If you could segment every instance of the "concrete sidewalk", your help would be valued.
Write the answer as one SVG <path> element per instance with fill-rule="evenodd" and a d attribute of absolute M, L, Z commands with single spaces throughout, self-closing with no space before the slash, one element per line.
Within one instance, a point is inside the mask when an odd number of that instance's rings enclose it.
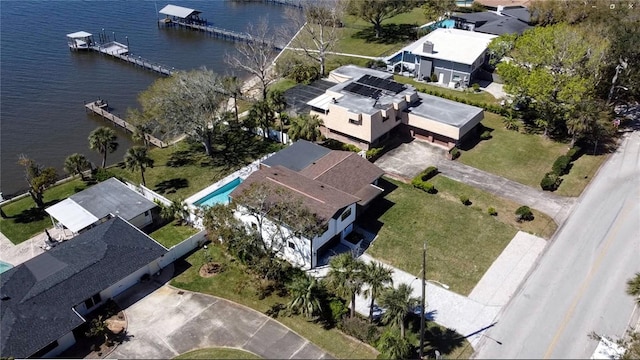
<path fill-rule="evenodd" d="M 512 200 L 540 211 L 552 217 L 558 224 L 562 224 L 568 217 L 572 209 L 576 202 L 576 198 L 563 197 L 539 190 L 533 188 L 505 178 L 475 168 L 456 161 L 441 159 L 437 165 L 439 171 L 444 175 L 450 178 L 467 184 L 505 198 Z"/>
<path fill-rule="evenodd" d="M 490 267 L 468 297 L 453 292 L 431 282 L 427 281 L 426 286 L 426 313 L 430 319 L 443 326 L 455 330 L 462 335 L 475 347 L 482 338 L 483 330 L 492 325 L 501 309 L 515 293 L 529 271 L 534 265 L 538 257 L 547 244 L 545 240 L 523 232 L 518 232 L 512 240 Z M 412 297 L 421 298 L 420 279 L 411 274 L 383 263 L 385 266 L 394 269 L 393 278 L 394 286 L 405 283 L 413 287 Z M 370 300 L 359 294 L 356 298 L 356 311 L 365 316 L 369 315 Z M 374 262 L 382 263 L 365 253 L 360 258 L 366 262 Z"/>

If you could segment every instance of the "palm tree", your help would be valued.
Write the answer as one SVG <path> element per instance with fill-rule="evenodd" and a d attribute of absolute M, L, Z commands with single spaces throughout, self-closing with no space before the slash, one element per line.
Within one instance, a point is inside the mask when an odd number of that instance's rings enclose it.
<path fill-rule="evenodd" d="M 350 316 L 355 317 L 355 296 L 360 293 L 363 285 L 362 276 L 362 271 L 364 264 L 361 260 L 354 258 L 350 252 L 337 255 L 330 260 L 330 271 L 325 279 L 329 288 L 333 289 L 338 296 L 351 300 L 351 309 Z"/>
<path fill-rule="evenodd" d="M 79 174 L 83 180 L 85 180 L 84 171 L 91 168 L 91 165 L 87 159 L 83 154 L 75 153 L 70 155 L 65 159 L 64 166 L 64 170 L 70 174 L 73 175 Z"/>
<path fill-rule="evenodd" d="M 411 345 L 408 340 L 404 339 L 396 330 L 391 329 L 387 329 L 381 336 L 378 342 L 377 349 L 383 354 L 383 358 L 390 359 L 408 359 L 411 351 Z"/>
<path fill-rule="evenodd" d="M 371 262 L 364 266 L 363 276 L 363 280 L 369 287 L 364 293 L 365 297 L 370 297 L 371 299 L 369 317 L 370 321 L 373 321 L 373 309 L 376 297 L 384 290 L 387 284 L 392 284 L 393 282 L 392 273 L 393 275 L 393 269 L 386 267 L 380 263 L 375 262 Z"/>
<path fill-rule="evenodd" d="M 288 308 L 295 313 L 299 313 L 308 318 L 312 318 L 321 311 L 321 306 L 319 298 L 320 286 L 316 279 L 306 275 L 302 275 L 295 278 L 287 287 L 292 299 L 288 304 Z"/>
<path fill-rule="evenodd" d="M 380 305 L 385 309 L 385 313 L 383 315 L 383 321 L 387 323 L 391 323 L 399 326 L 401 336 L 404 340 L 405 334 L 405 326 L 406 318 L 419 303 L 419 299 L 411 297 L 412 289 L 409 285 L 402 283 L 396 288 L 389 288 L 380 295 Z"/>
<path fill-rule="evenodd" d="M 640 306 L 640 272 L 639 272 L 634 275 L 636 276 L 629 280 L 628 279 L 627 286 L 627 294 L 636 297 L 636 301 Z"/>
<path fill-rule="evenodd" d="M 151 131 L 150 126 L 151 125 L 145 124 L 138 124 L 134 125 L 135 129 L 131 136 L 132 140 L 136 142 L 142 142 L 145 148 L 149 148 L 149 141 L 147 137 L 147 134 Z"/>
<path fill-rule="evenodd" d="M 161 207 L 160 214 L 164 219 L 172 219 L 181 223 L 185 222 L 189 217 L 189 212 L 188 208 L 186 204 L 181 198 L 177 200 L 173 200 L 171 204 L 167 206 L 167 205 Z"/>
<path fill-rule="evenodd" d="M 288 134 L 290 138 L 294 141 L 300 139 L 311 141 L 316 141 L 321 137 L 320 127 L 323 123 L 319 116 L 314 114 L 310 116 L 306 114 L 291 119 L 291 123 Z"/>
<path fill-rule="evenodd" d="M 89 145 L 90 149 L 97 151 L 103 155 L 102 163 L 101 167 L 104 168 L 106 164 L 107 154 L 114 152 L 118 148 L 118 144 L 116 141 L 117 137 L 115 132 L 113 129 L 106 127 L 99 127 L 90 133 L 89 138 Z"/>
<path fill-rule="evenodd" d="M 143 146 L 134 146 L 128 150 L 124 157 L 125 164 L 128 170 L 132 171 L 136 169 L 140 169 L 141 173 L 142 182 L 143 186 L 146 186 L 146 180 L 145 182 L 144 172 L 145 168 L 149 167 L 153 168 L 154 160 L 149 157 L 147 153 L 147 148 Z"/>
<path fill-rule="evenodd" d="M 235 118 L 236 122 L 239 122 L 238 106 L 237 102 L 238 98 L 241 94 L 242 87 L 242 83 L 238 77 L 233 75 L 231 76 L 227 76 L 223 77 L 222 82 L 223 89 L 225 90 L 231 99 L 233 99 Z"/>

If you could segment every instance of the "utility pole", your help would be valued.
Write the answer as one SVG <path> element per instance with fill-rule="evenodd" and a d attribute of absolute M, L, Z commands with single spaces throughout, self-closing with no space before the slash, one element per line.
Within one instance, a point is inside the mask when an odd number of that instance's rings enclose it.
<path fill-rule="evenodd" d="M 425 291 L 426 279 L 426 241 L 423 245 L 423 253 L 422 276 L 422 285 L 421 308 L 420 331 L 420 337 L 419 358 L 423 360 L 424 354 L 424 344 L 425 322 L 425 295 L 426 289 Z"/>

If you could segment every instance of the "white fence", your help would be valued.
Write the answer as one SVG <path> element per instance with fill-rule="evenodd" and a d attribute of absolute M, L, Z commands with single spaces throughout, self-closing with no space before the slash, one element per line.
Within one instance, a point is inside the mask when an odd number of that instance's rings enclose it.
<path fill-rule="evenodd" d="M 166 206 L 169 206 L 173 203 L 169 199 L 142 185 L 136 185 L 129 182 L 124 183 L 131 189 L 139 193 L 148 199 L 155 202 L 159 202 Z"/>
<path fill-rule="evenodd" d="M 167 266 L 203 244 L 206 240 L 205 239 L 206 231 L 202 230 L 189 238 L 170 248 L 168 252 L 159 260 L 159 264 L 162 269 Z"/>
<path fill-rule="evenodd" d="M 282 132 L 274 129 L 269 128 L 268 131 L 268 138 L 274 141 L 277 141 L 286 145 L 290 144 L 292 142 L 287 134 L 287 133 Z M 256 128 L 253 132 L 257 135 L 264 137 L 264 129 L 260 128 Z"/>

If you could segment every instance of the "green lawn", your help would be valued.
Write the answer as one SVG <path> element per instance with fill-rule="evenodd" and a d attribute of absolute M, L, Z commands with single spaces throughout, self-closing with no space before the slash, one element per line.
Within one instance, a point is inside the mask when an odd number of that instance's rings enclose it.
<path fill-rule="evenodd" d="M 201 249 L 189 256 L 186 260 L 191 266 L 172 280 L 171 284 L 176 287 L 221 297 L 250 307 L 264 313 L 277 303 L 287 303 L 289 299 L 272 295 L 263 299 L 258 299 L 255 279 L 246 272 L 245 268 L 236 261 L 228 258 L 219 246 L 211 245 L 207 250 Z M 284 316 L 276 319 L 289 327 L 305 338 L 327 351 L 337 358 L 344 359 L 358 359 L 373 358 L 377 357 L 377 352 L 356 340 L 350 338 L 335 329 L 325 330 L 321 325 L 310 322 L 299 316 L 288 317 Z M 225 269 L 222 273 L 210 278 L 204 278 L 199 275 L 199 269 L 205 261 L 205 251 L 209 251 L 213 261 L 224 264 Z"/>
<path fill-rule="evenodd" d="M 269 86 L 269 91 L 274 91 L 278 90 L 283 92 L 297 85 L 298 84 L 294 81 L 286 78 L 282 78 L 277 81 Z M 287 50 L 288 54 L 289 53 L 291 52 Z"/>
<path fill-rule="evenodd" d="M 0 231 L 11 240 L 14 244 L 18 244 L 32 237 L 48 228 L 52 227 L 51 217 L 43 210 L 38 209 L 30 196 L 28 196 L 2 206 L 2 211 L 6 214 L 7 218 L 0 218 Z M 79 179 L 74 180 L 58 185 L 46 190 L 44 194 L 45 207 L 50 206 L 64 199 L 77 192 L 84 190 L 87 186 L 85 182 Z"/>
<path fill-rule="evenodd" d="M 416 275 L 420 274 L 422 262 L 421 252 L 423 243 L 427 242 L 428 251 L 427 268 L 427 278 L 439 281 L 449 285 L 451 290 L 463 295 L 468 295 L 473 288 L 516 233 L 517 229 L 494 218 L 483 211 L 462 205 L 459 200 L 449 200 L 446 196 L 428 194 L 407 184 L 391 181 L 392 186 L 398 187 L 379 200 L 369 211 L 370 224 L 364 226 L 381 226 L 376 239 L 368 251 L 374 257 Z"/>
<path fill-rule="evenodd" d="M 481 91 L 477 93 L 472 93 L 459 90 L 450 89 L 439 86 L 426 83 L 418 82 L 410 78 L 403 76 L 398 75 L 394 75 L 394 80 L 400 83 L 409 84 L 415 87 L 419 90 L 422 88 L 426 88 L 444 94 L 457 97 L 461 99 L 465 99 L 469 101 L 474 101 L 491 104 L 498 104 L 498 100 L 492 95 L 484 91 Z"/>
<path fill-rule="evenodd" d="M 375 33 L 371 24 L 355 17 L 351 16 L 347 16 L 344 22 L 344 27 L 340 29 L 340 40 L 333 51 L 363 55 L 380 57 L 389 55 L 417 39 L 417 35 L 414 28 L 427 22 L 426 21 L 422 9 L 418 7 L 407 13 L 398 15 L 383 22 L 383 35 L 379 38 L 375 38 Z"/>
<path fill-rule="evenodd" d="M 555 233 L 557 226 L 553 219 L 545 214 L 532 208 L 535 217 L 533 221 L 523 222 L 517 222 L 515 218 L 515 210 L 522 205 L 515 202 L 495 195 L 466 184 L 453 180 L 442 175 L 438 175 L 429 180 L 439 191 L 437 195 L 453 202 L 460 202 L 460 196 L 467 196 L 471 202 L 470 208 L 486 214 L 489 207 L 493 207 L 498 212 L 494 219 L 523 231 L 548 239 Z"/>
<path fill-rule="evenodd" d="M 278 144 L 270 141 L 265 141 L 252 137 L 245 136 L 241 139 L 232 140 L 234 148 L 220 152 L 211 157 L 207 157 L 201 145 L 183 141 L 163 149 L 153 148 L 149 151 L 149 156 L 155 160 L 155 167 L 145 170 L 145 175 L 147 187 L 165 196 L 171 200 L 184 199 L 256 159 L 270 152 L 276 151 L 282 147 Z M 133 172 L 117 165 L 109 169 L 117 175 L 134 183 L 141 183 L 141 178 L 139 171 Z"/>
<path fill-rule="evenodd" d="M 230 348 L 210 348 L 195 350 L 178 356 L 173 359 L 261 359 L 261 357 L 257 355 L 240 349 Z"/>
<path fill-rule="evenodd" d="M 462 156 L 457 160 L 463 163 L 535 188 L 540 189 L 540 182 L 546 172 L 551 171 L 552 164 L 558 156 L 565 154 L 568 149 L 568 145 L 547 139 L 537 134 L 527 134 L 504 129 L 501 116 L 487 112 L 485 112 L 482 124 L 491 130 L 492 139 L 480 142 L 471 149 L 462 151 Z"/>
<path fill-rule="evenodd" d="M 168 249 L 195 234 L 199 231 L 198 230 L 190 226 L 179 225 L 174 222 L 171 222 L 151 233 L 149 236 L 157 241 Z"/>
<path fill-rule="evenodd" d="M 609 156 L 601 155 L 584 155 L 574 161 L 570 170 L 569 174 L 562 176 L 563 181 L 558 189 L 555 193 L 562 196 L 571 196 L 575 197 L 579 196 L 595 175 L 602 164 L 607 158 Z"/>

